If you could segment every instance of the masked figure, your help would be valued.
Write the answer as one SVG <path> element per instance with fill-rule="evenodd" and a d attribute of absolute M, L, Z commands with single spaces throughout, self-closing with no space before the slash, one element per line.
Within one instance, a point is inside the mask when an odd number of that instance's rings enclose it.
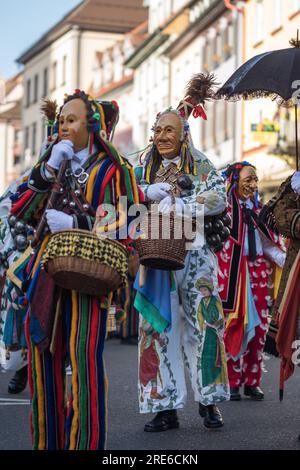
<path fill-rule="evenodd" d="M 57 116 L 52 102 L 47 102 L 44 109 L 49 119 L 49 141 L 42 153 L 38 163 L 18 184 L 16 190 L 8 192 L 1 202 L 1 207 L 7 204 L 7 213 L 3 220 L 8 238 L 12 236 L 11 228 L 20 223 L 36 228 L 54 191 L 57 195 L 54 208 L 47 207 L 46 218 L 49 231 L 42 231 L 38 240 L 33 255 L 30 246 L 12 265 L 8 256 L 6 262 L 8 282 L 13 282 L 20 291 L 26 291 L 26 296 L 15 300 L 26 307 L 26 335 L 29 348 L 29 379 L 32 402 L 31 424 L 33 449 L 104 449 L 106 440 L 107 382 L 103 359 L 103 351 L 106 332 L 106 322 L 111 296 L 94 297 L 74 290 L 61 289 L 54 283 L 53 279 L 42 267 L 50 233 L 77 228 L 89 232 L 93 228 L 97 209 L 104 203 L 117 208 L 120 196 L 127 196 L 129 205 L 138 202 L 138 192 L 132 168 L 118 153 L 109 140 L 118 118 L 118 108 L 116 102 L 99 102 L 91 98 L 82 91 L 76 90 L 74 94 L 67 97 Z M 110 212 L 102 210 L 97 214 L 100 231 L 106 227 L 115 232 L 117 240 L 125 219 L 119 211 L 116 219 L 112 221 Z M 66 389 L 65 368 L 68 363 L 72 367 L 71 392 L 69 396 Z M 60 184 L 55 181 L 66 158 L 68 162 Z M 51 137 L 53 125 L 57 126 L 58 137 Z M 6 242 L 5 248 L 9 255 L 10 244 Z M 125 237 L 122 241 L 126 246 L 130 239 Z"/>
<path fill-rule="evenodd" d="M 289 177 L 283 182 L 275 196 L 269 201 L 263 209 L 261 216 L 262 221 L 288 239 L 288 244 L 287 258 L 283 270 L 277 297 L 273 311 L 273 315 L 268 334 L 271 338 L 275 338 L 276 344 L 276 355 L 280 354 L 281 360 L 280 383 L 280 400 L 283 400 L 284 385 L 284 381 L 291 377 L 294 372 L 295 365 L 299 365 L 300 327 L 300 293 L 299 289 L 300 269 L 300 172 L 296 171 L 293 175 Z"/>
<path fill-rule="evenodd" d="M 285 253 L 278 236 L 257 220 L 262 205 L 258 202 L 258 180 L 255 168 L 246 162 L 231 164 L 224 173 L 228 183 L 228 195 L 229 211 L 232 218 L 230 239 L 224 245 L 223 250 L 218 253 L 219 261 L 219 288 L 226 319 L 225 342 L 228 359 L 227 363 L 231 394 L 231 400 L 241 400 L 239 388 L 244 383 L 244 394 L 256 400 L 262 400 L 265 396 L 260 387 L 262 371 L 262 358 L 268 324 L 268 318 L 269 310 L 272 304 L 271 289 L 273 285 L 272 277 L 274 264 L 282 269 L 285 259 Z"/>
<path fill-rule="evenodd" d="M 223 420 L 217 404 L 229 399 L 229 391 L 223 338 L 224 328 L 223 310 L 218 296 L 217 285 L 217 258 L 205 240 L 198 246 L 187 252 L 184 269 L 177 271 L 165 271 L 147 268 L 145 284 L 139 284 L 141 269 L 135 284 L 137 291 L 135 306 L 141 315 L 140 321 L 143 326 L 145 318 L 156 332 L 155 352 L 145 357 L 145 333 L 139 337 L 139 396 L 141 413 L 158 413 L 155 417 L 145 425 L 144 430 L 148 432 L 162 431 L 178 427 L 177 410 L 184 407 L 187 395 L 184 371 L 184 365 L 189 370 L 195 400 L 199 405 L 199 412 L 207 428 L 217 428 L 223 425 Z M 161 213 L 168 214 L 172 207 L 178 215 L 188 207 L 192 216 L 202 209 L 205 215 L 221 214 L 226 206 L 226 192 L 222 179 L 206 156 L 195 148 L 192 143 L 187 119 L 191 112 L 206 117 L 202 106 L 197 104 L 209 97 L 212 83 L 211 77 L 199 75 L 194 80 L 177 110 L 169 108 L 158 115 L 153 128 L 153 140 L 145 156 L 142 166 L 137 168 L 136 172 L 147 202 L 155 201 Z M 189 190 L 177 191 L 176 174 L 190 178 L 192 182 Z M 150 366 L 150 356 L 152 359 L 154 379 L 154 364 L 157 392 L 153 393 L 153 385 L 150 380 L 143 380 Z M 168 182 L 153 182 L 163 175 L 172 175 Z M 175 188 L 175 201 L 169 196 L 174 182 Z M 197 88 L 200 96 L 195 97 L 191 90 Z"/>

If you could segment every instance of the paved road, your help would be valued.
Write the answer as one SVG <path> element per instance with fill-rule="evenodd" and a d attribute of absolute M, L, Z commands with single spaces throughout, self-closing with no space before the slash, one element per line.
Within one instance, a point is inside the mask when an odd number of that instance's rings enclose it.
<path fill-rule="evenodd" d="M 179 411 L 180 429 L 161 433 L 143 433 L 143 425 L 150 415 L 138 415 L 136 378 L 137 374 L 137 346 L 121 345 L 117 339 L 109 339 L 106 345 L 106 366 L 109 379 L 109 420 L 108 449 L 113 450 L 121 449 L 136 450 L 156 450 L 253 449 L 300 449 L 300 442 L 296 441 L 300 430 L 300 369 L 297 367 L 296 374 L 286 383 L 285 398 L 281 404 L 278 400 L 278 381 L 279 359 L 271 358 L 265 362 L 266 371 L 263 377 L 263 387 L 266 397 L 263 402 L 254 402 L 245 398 L 240 402 L 228 402 L 221 406 L 226 425 L 219 431 L 208 431 L 203 427 L 202 420 L 198 415 L 197 404 L 193 401 L 191 392 L 186 408 Z M 0 373 L 0 450 L 31 449 L 29 430 L 29 394 L 27 390 L 21 394 L 14 396 L 7 394 L 7 384 L 12 374 Z"/>

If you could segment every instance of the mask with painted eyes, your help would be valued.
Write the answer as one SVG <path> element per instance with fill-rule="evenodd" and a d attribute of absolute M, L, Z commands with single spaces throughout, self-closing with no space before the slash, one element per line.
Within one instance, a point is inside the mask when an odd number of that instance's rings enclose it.
<path fill-rule="evenodd" d="M 73 143 L 75 152 L 79 151 L 87 147 L 89 138 L 89 134 L 87 124 L 87 110 L 85 102 L 81 99 L 74 99 L 67 102 L 63 107 L 60 114 L 59 119 L 59 140 L 71 140 Z"/>
<path fill-rule="evenodd" d="M 258 189 L 258 178 L 255 169 L 251 166 L 244 166 L 241 170 L 239 174 L 239 178 L 237 191 L 239 198 L 245 200 L 249 198 L 253 198 L 255 195 L 255 193 Z"/>
<path fill-rule="evenodd" d="M 182 123 L 179 116 L 174 113 L 166 113 L 161 116 L 158 120 L 154 132 L 154 142 L 160 155 L 164 158 L 168 159 L 172 159 L 179 155 L 181 146 L 182 143 L 180 139 L 182 131 Z"/>

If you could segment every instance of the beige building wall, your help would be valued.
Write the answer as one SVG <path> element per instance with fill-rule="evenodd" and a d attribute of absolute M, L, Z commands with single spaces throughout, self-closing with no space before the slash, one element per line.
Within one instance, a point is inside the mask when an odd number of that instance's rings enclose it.
<path fill-rule="evenodd" d="M 63 103 L 64 94 L 73 92 L 75 88 L 88 89 L 91 82 L 94 64 L 95 52 L 104 50 L 111 45 L 123 35 L 116 34 L 91 32 L 81 32 L 75 27 L 55 41 L 31 60 L 26 63 L 24 70 L 23 126 L 24 132 L 24 157 L 23 165 L 24 169 L 30 167 L 37 160 L 39 150 L 44 139 L 46 131 L 40 109 L 42 99 L 46 96 L 56 100 L 59 106 Z M 48 86 L 45 86 L 44 70 L 48 69 Z M 30 80 L 31 87 L 29 104 L 27 94 L 27 87 Z M 38 75 L 38 89 L 35 95 L 35 79 Z"/>
<path fill-rule="evenodd" d="M 21 174 L 21 166 L 19 162 L 19 157 L 21 156 L 22 138 L 20 110 L 19 105 L 23 95 L 23 91 L 22 76 L 21 75 L 11 80 L 15 80 L 15 84 L 8 93 L 3 96 L 2 102 L 0 102 L 0 196 L 9 185 Z"/>

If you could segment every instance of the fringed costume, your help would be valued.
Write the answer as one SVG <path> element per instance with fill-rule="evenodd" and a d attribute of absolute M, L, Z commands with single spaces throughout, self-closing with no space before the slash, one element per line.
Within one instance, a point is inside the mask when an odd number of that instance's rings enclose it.
<path fill-rule="evenodd" d="M 22 289 L 26 289 L 27 314 L 26 319 L 26 333 L 29 350 L 29 380 L 32 403 L 31 425 L 34 449 L 60 449 L 93 450 L 105 448 L 107 425 L 107 381 L 103 358 L 107 313 L 111 300 L 111 294 L 98 298 L 59 288 L 43 268 L 43 256 L 49 237 L 44 233 L 32 256 L 30 247 L 10 269 L 10 278 Z M 91 142 L 87 148 L 74 155 L 66 171 L 66 175 L 57 205 L 65 213 L 72 215 L 75 228 L 92 231 L 97 209 L 103 203 L 112 204 L 118 211 L 117 220 L 113 220 L 109 211 L 97 211 L 104 232 L 109 226 L 109 231 L 115 231 L 117 236 L 126 225 L 124 208 L 117 208 L 120 196 L 128 196 L 128 206 L 138 202 L 138 192 L 132 167 L 118 153 L 108 139 L 111 132 L 102 104 L 88 98 L 93 110 L 93 129 L 90 135 Z M 47 177 L 46 164 L 57 141 L 55 140 L 48 147 L 28 177 L 24 179 L 13 196 L 10 212 L 20 220 L 35 227 L 44 210 L 54 183 Z M 69 363 L 72 369 L 71 392 L 69 397 L 66 380 L 65 369 Z M 74 97 L 85 98 L 85 93 L 77 90 Z M 127 245 L 129 241 L 128 237 L 119 241 Z M 111 116 L 110 125 L 115 121 Z"/>
<path fill-rule="evenodd" d="M 235 180 L 224 171 L 224 175 L 228 180 L 228 210 L 231 217 L 231 236 L 224 246 L 222 251 L 218 252 L 219 264 L 219 290 L 222 301 L 226 319 L 226 327 L 224 337 L 227 355 L 228 372 L 231 390 L 238 388 L 243 384 L 250 387 L 258 387 L 261 381 L 263 353 L 268 323 L 269 310 L 273 300 L 272 296 L 274 263 L 282 267 L 285 259 L 285 254 L 279 242 L 279 237 L 258 220 L 261 205 L 250 197 L 243 200 L 237 194 L 237 181 L 240 170 L 249 164 L 243 161 L 243 164 L 233 164 Z"/>
<path fill-rule="evenodd" d="M 273 315 L 268 334 L 272 338 L 276 340 L 276 349 L 281 358 L 280 387 L 280 399 L 283 400 L 284 382 L 294 373 L 294 368 L 297 362 L 293 356 L 299 357 L 296 351 L 299 347 L 297 342 L 300 338 L 300 320 L 299 311 L 300 299 L 299 295 L 300 265 L 300 210 L 299 171 L 292 176 L 288 177 L 286 181 L 282 184 L 274 197 L 267 203 L 262 212 L 262 221 L 274 229 L 287 238 L 288 249 L 286 261 L 283 270 L 277 297 L 273 311 Z"/>

